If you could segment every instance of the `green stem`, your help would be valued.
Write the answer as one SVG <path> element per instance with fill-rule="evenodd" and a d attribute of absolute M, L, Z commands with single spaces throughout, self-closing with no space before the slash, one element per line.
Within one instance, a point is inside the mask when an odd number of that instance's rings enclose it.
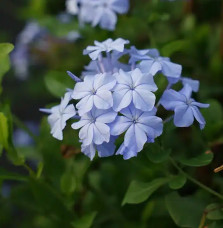
<path fill-rule="evenodd" d="M 169 159 L 174 167 L 180 172 L 186 176 L 188 180 L 189 179 L 192 182 L 200 187 L 206 191 L 222 200 L 223 200 L 223 195 L 222 195 L 208 187 L 192 177 L 181 169 L 178 165 L 174 160 L 173 158 L 169 157 Z"/>
<path fill-rule="evenodd" d="M 35 173 L 31 167 L 28 167 L 30 166 L 24 163 L 22 166 L 29 172 L 30 176 L 36 178 L 37 174 Z"/>

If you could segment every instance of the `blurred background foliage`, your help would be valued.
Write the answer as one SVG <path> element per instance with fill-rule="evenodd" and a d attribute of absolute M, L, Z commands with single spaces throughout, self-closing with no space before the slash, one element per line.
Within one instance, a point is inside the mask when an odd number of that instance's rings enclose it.
<path fill-rule="evenodd" d="M 124 228 L 146 227 L 163 228 L 185 227 L 200 228 L 223 228 L 223 177 L 221 173 L 214 174 L 213 169 L 223 164 L 223 53 L 223 0 L 192 0 L 184 1 L 146 0 L 130 1 L 131 8 L 128 14 L 119 16 L 116 29 L 113 33 L 86 25 L 80 28 L 75 17 L 61 19 L 66 8 L 64 0 L 0 0 L 0 43 L 5 43 L 0 46 L 0 79 L 9 67 L 9 55 L 13 47 L 5 42 L 14 43 L 16 51 L 19 35 L 29 20 L 36 23 L 43 29 L 43 36 L 28 45 L 28 74 L 24 78 L 18 77 L 15 67 L 11 68 L 2 81 L 3 93 L 1 94 L 0 113 L 1 130 L 0 139 L 1 146 L 0 173 L 1 194 L 0 199 L 0 228 L 55 228 L 64 227 L 85 228 L 89 227 Z M 138 48 L 158 48 L 163 56 L 167 56 L 183 66 L 183 75 L 200 80 L 201 88 L 197 98 L 202 102 L 211 103 L 210 108 L 202 112 L 207 122 L 206 128 L 201 132 L 197 125 L 186 129 L 175 129 L 171 123 L 167 124 L 165 132 L 156 144 L 148 145 L 138 157 L 125 161 L 119 156 L 100 159 L 96 158 L 92 163 L 81 153 L 77 135 L 67 126 L 64 139 L 61 143 L 52 137 L 46 118 L 37 109 L 59 102 L 66 88 L 73 88 L 73 83 L 66 73 L 67 69 L 79 76 L 89 61 L 88 57 L 82 55 L 83 49 L 95 40 L 102 41 L 108 37 L 115 38 L 121 37 L 127 39 Z M 69 38 L 70 31 L 78 32 L 81 36 L 72 42 Z M 157 82 L 162 89 L 166 82 L 161 78 Z"/>

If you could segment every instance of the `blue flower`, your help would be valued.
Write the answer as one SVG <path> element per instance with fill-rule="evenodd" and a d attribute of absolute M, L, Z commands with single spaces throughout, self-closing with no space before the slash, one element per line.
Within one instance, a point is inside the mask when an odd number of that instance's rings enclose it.
<path fill-rule="evenodd" d="M 101 28 L 109 30 L 114 30 L 117 22 L 117 17 L 116 13 L 119 14 L 123 14 L 127 12 L 129 8 L 129 0 L 67 0 L 66 3 L 67 12 L 74 15 L 78 15 L 80 23 L 81 24 L 87 23 L 91 23 L 93 27 L 94 26 L 99 25 Z"/>
<path fill-rule="evenodd" d="M 174 124 L 178 127 L 188 127 L 192 125 L 194 121 L 194 117 L 199 123 L 201 129 L 203 129 L 206 123 L 203 117 L 198 108 L 208 108 L 210 104 L 204 104 L 196 102 L 195 100 L 191 98 L 192 90 L 192 89 L 187 83 L 182 90 L 178 92 L 172 89 L 165 91 L 161 99 L 161 103 L 165 109 L 169 110 L 173 110 L 175 112 L 174 117 Z"/>
<path fill-rule="evenodd" d="M 101 110 L 94 108 L 91 111 L 82 116 L 81 117 L 80 121 L 73 123 L 72 126 L 73 129 L 77 129 L 81 128 L 81 129 L 79 133 L 79 137 L 85 148 L 93 143 L 97 145 L 101 145 L 104 142 L 108 143 L 110 140 L 110 127 L 106 124 L 113 122 L 115 119 L 117 115 L 118 114 L 111 109 L 105 110 Z"/>
<path fill-rule="evenodd" d="M 104 52 L 108 53 L 114 50 L 119 52 L 123 52 L 125 44 L 127 44 L 130 42 L 127 40 L 125 40 L 121 38 L 119 38 L 113 41 L 113 40 L 109 38 L 110 39 L 104 40 L 106 41 L 100 42 L 96 41 L 94 42 L 95 46 L 89 46 L 84 50 L 83 54 L 85 55 L 89 55 L 92 60 L 94 60 L 98 59 L 98 58 L 102 52 Z"/>
<path fill-rule="evenodd" d="M 123 14 L 127 12 L 129 7 L 129 3 L 128 0 L 98 0 L 99 3 L 95 10 L 95 16 L 92 22 L 92 26 L 95 26 L 99 24 L 101 28 L 109 30 L 114 30 L 117 22 L 117 18 L 116 13 Z"/>
<path fill-rule="evenodd" d="M 124 157 L 124 159 L 128 159 L 134 156 L 137 156 L 137 153 L 141 151 L 143 147 L 146 142 L 154 142 L 154 139 L 162 134 L 163 128 L 163 123 L 161 118 L 155 116 L 156 112 L 155 108 L 149 112 L 144 112 L 135 108 L 132 104 L 127 108 L 120 111 L 123 116 L 118 116 L 114 122 L 110 124 L 111 131 L 111 135 L 117 136 L 121 134 L 126 131 L 123 145 L 119 149 L 116 154 L 122 154 Z"/>
<path fill-rule="evenodd" d="M 176 83 L 181 75 L 182 70 L 182 66 L 178 64 L 174 63 L 171 62 L 169 58 L 160 56 L 158 51 L 153 51 L 153 52 L 146 56 L 141 58 L 141 63 L 139 64 L 139 68 L 145 73 L 149 73 L 153 75 L 154 75 L 159 72 L 162 72 L 163 75 L 165 75 L 170 83 Z"/>
<path fill-rule="evenodd" d="M 120 69 L 119 73 L 115 74 L 117 82 L 116 86 L 115 86 L 113 95 L 114 105 L 113 107 L 115 111 L 119 111 L 124 108 L 125 108 L 130 105 L 132 101 L 136 108 L 145 111 L 151 111 L 154 106 L 156 97 L 155 96 L 151 91 L 156 91 L 157 87 L 154 82 L 153 77 L 150 75 L 144 75 L 138 68 L 130 72 L 125 72 L 121 70 Z"/>
<path fill-rule="evenodd" d="M 50 114 L 48 118 L 48 121 L 51 127 L 51 134 L 56 138 L 59 140 L 62 140 L 63 138 L 63 132 L 62 132 L 66 125 L 66 121 L 75 116 L 76 114 L 75 108 L 73 104 L 68 105 L 68 104 L 71 99 L 71 93 L 70 91 L 65 94 L 64 98 L 61 99 L 61 101 L 60 105 L 55 106 L 50 109 L 40 109 L 40 111 L 45 112 Z"/>
<path fill-rule="evenodd" d="M 85 77 L 83 82 L 81 82 L 77 83 L 74 89 L 72 96 L 72 98 L 77 99 L 82 99 L 77 103 L 76 107 L 78 108 L 78 112 L 80 116 L 90 111 L 94 106 L 99 109 L 108 109 L 112 107 L 113 105 L 113 100 L 111 91 L 115 85 L 116 84 L 116 80 L 115 79 L 112 75 L 102 74 L 98 74 L 93 77 L 91 76 L 87 76 Z"/>

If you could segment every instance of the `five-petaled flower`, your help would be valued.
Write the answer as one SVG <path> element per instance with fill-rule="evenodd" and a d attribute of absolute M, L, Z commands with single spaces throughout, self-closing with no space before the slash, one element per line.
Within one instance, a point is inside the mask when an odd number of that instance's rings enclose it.
<path fill-rule="evenodd" d="M 98 58 L 102 52 L 104 52 L 108 53 L 114 50 L 115 51 L 119 52 L 123 52 L 125 44 L 127 44 L 130 42 L 127 40 L 125 40 L 121 38 L 119 38 L 113 41 L 113 40 L 109 38 L 110 39 L 104 40 L 106 41 L 100 42 L 96 41 L 94 42 L 95 46 L 88 46 L 83 52 L 84 55 L 89 55 L 92 60 L 94 60 L 98 59 Z"/>
<path fill-rule="evenodd" d="M 56 138 L 59 140 L 62 140 L 63 138 L 63 132 L 62 132 L 66 125 L 66 121 L 75 116 L 76 115 L 76 111 L 74 105 L 72 104 L 68 105 L 69 101 L 71 100 L 71 96 L 72 92 L 71 93 L 70 91 L 65 94 L 64 98 L 61 99 L 61 101 L 60 105 L 55 106 L 50 109 L 40 109 L 40 111 L 45 112 L 50 114 L 48 117 L 48 121 L 51 127 L 51 134 Z"/>
<path fill-rule="evenodd" d="M 173 110 L 175 112 L 174 117 L 174 124 L 178 127 L 188 127 L 192 125 L 194 121 L 194 117 L 199 123 L 201 129 L 203 129 L 206 123 L 203 117 L 198 108 L 208 108 L 210 104 L 204 104 L 197 102 L 193 99 L 191 97 L 192 92 L 192 88 L 187 84 L 186 84 L 181 91 L 177 92 L 177 91 L 171 89 L 164 92 L 163 97 L 162 95 L 161 103 L 165 109 L 169 110 Z"/>
<path fill-rule="evenodd" d="M 155 101 L 155 95 L 150 91 L 156 91 L 157 87 L 151 75 L 142 74 L 142 73 L 137 67 L 136 69 L 130 72 L 125 72 L 122 70 L 119 71 L 119 73 L 115 74 L 117 82 L 116 86 L 115 86 L 113 95 L 114 103 L 114 107 L 113 107 L 115 111 L 119 111 L 124 108 L 125 108 L 130 105 L 132 101 L 136 108 L 145 111 L 150 111 L 154 107 Z"/>
<path fill-rule="evenodd" d="M 149 112 L 144 112 L 135 108 L 132 103 L 129 107 L 120 111 L 123 116 L 117 116 L 116 120 L 110 125 L 111 129 L 111 135 L 117 136 L 121 134 L 126 131 L 123 145 L 119 149 L 116 154 L 122 154 L 124 157 L 124 159 L 128 159 L 134 156 L 137 156 L 137 153 L 142 150 L 145 143 L 148 142 L 154 142 L 154 139 L 162 134 L 163 128 L 163 122 L 161 118 L 155 116 L 156 112 L 155 108 Z"/>
<path fill-rule="evenodd" d="M 112 110 L 113 109 L 103 110 L 93 108 L 91 111 L 82 116 L 80 120 L 79 121 L 72 124 L 72 129 L 77 129 L 81 128 L 79 135 L 80 140 L 82 141 L 84 146 L 88 146 L 93 143 L 97 145 L 101 145 L 104 141 L 108 143 L 110 139 L 110 127 L 106 124 L 113 122 L 118 114 Z"/>
<path fill-rule="evenodd" d="M 77 83 L 74 89 L 72 96 L 72 98 L 77 99 L 81 99 L 77 104 L 76 106 L 78 110 L 79 115 L 83 116 L 82 115 L 90 111 L 94 106 L 99 109 L 108 109 L 112 107 L 113 105 L 113 101 L 112 94 L 111 90 L 115 87 L 116 82 L 115 78 L 111 75 L 107 75 L 106 73 L 103 74 L 98 74 L 93 77 L 91 76 L 85 76 L 84 81 L 82 82 Z"/>

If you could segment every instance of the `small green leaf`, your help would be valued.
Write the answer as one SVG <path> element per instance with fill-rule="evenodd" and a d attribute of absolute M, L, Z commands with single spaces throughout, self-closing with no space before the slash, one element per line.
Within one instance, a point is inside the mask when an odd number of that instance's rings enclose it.
<path fill-rule="evenodd" d="M 220 204 L 215 203 L 211 204 L 206 207 L 207 217 L 208 219 L 213 220 L 222 220 L 223 218 L 223 205 L 221 204 Z"/>
<path fill-rule="evenodd" d="M 168 149 L 164 149 L 157 143 L 152 143 L 154 144 L 150 144 L 146 147 L 148 148 L 146 154 L 148 156 L 149 160 L 155 163 L 161 163 L 168 159 L 168 157 L 171 151 Z"/>
<path fill-rule="evenodd" d="M 89 214 L 84 216 L 72 223 L 72 226 L 75 228 L 89 228 L 91 227 L 96 216 L 97 212 L 93 212 Z"/>
<path fill-rule="evenodd" d="M 182 188 L 185 184 L 187 180 L 186 176 L 183 174 L 178 174 L 178 175 L 173 177 L 173 178 L 169 183 L 169 187 L 174 190 L 176 190 Z"/>
<path fill-rule="evenodd" d="M 188 48 L 189 44 L 189 42 L 185 40 L 177 40 L 172 42 L 171 42 L 167 44 L 163 47 L 161 51 L 164 57 L 165 56 L 170 56 L 175 53 L 175 52 L 184 50 Z"/>
<path fill-rule="evenodd" d="M 10 53 L 12 51 L 14 47 L 12 44 L 8 43 L 0 43 L 0 59 L 4 57 Z"/>
<path fill-rule="evenodd" d="M 8 54 L 13 50 L 14 46 L 12 44 L 6 43 L 1 43 L 0 46 L 0 95 L 2 91 L 1 83 L 3 75 L 9 70 L 10 66 L 10 62 Z"/>
<path fill-rule="evenodd" d="M 6 149 L 8 149 L 8 136 L 9 134 L 8 130 L 8 126 L 7 119 L 3 113 L 1 111 L 0 116 L 0 143 L 2 146 L 3 147 Z"/>
<path fill-rule="evenodd" d="M 197 157 L 189 159 L 183 158 L 179 160 L 180 163 L 187 166 L 198 167 L 204 166 L 210 164 L 212 162 L 213 158 L 213 153 L 204 153 L 202 154 Z"/>
<path fill-rule="evenodd" d="M 62 175 L 60 184 L 61 188 L 61 191 L 66 194 L 68 195 L 74 192 L 76 188 L 76 177 L 75 177 L 73 172 L 66 172 Z"/>
<path fill-rule="evenodd" d="M 73 80 L 65 73 L 67 72 L 50 71 L 46 74 L 45 79 L 45 84 L 50 93 L 56 97 L 62 97 L 66 91 L 67 88 L 69 88 L 73 87 Z"/>
<path fill-rule="evenodd" d="M 148 183 L 142 182 L 132 181 L 127 191 L 123 200 L 122 205 L 125 205 L 126 203 L 133 204 L 137 204 L 142 202 L 148 199 L 156 190 L 169 181 L 169 179 L 165 178 L 160 178 Z"/>
<path fill-rule="evenodd" d="M 204 209 L 204 202 L 196 200 L 195 198 L 189 197 L 180 197 L 177 192 L 173 192 L 165 197 L 165 203 L 170 215 L 177 226 L 181 227 L 190 228 L 197 228 L 199 225 Z"/>

